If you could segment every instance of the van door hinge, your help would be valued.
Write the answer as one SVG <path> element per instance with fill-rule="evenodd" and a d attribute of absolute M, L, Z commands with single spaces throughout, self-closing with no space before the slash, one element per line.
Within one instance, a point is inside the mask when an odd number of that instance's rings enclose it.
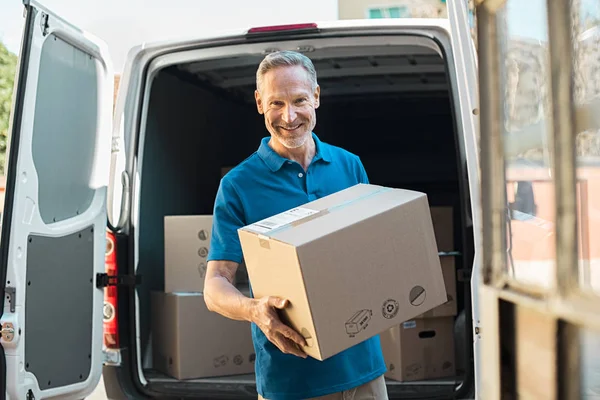
<path fill-rule="evenodd" d="M 130 275 L 109 275 L 106 273 L 98 273 L 96 276 L 96 288 L 104 288 L 114 286 L 125 286 L 132 287 L 137 285 L 141 283 L 141 276 L 139 275 L 134 276 Z"/>
<path fill-rule="evenodd" d="M 48 21 L 49 19 L 49 15 L 46 13 L 42 12 L 40 23 L 43 36 L 46 36 L 48 33 L 49 29 L 49 25 Z"/>

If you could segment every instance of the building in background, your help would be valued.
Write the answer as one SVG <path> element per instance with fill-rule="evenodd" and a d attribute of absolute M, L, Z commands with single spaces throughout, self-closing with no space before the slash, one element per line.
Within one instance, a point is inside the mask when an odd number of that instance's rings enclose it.
<path fill-rule="evenodd" d="M 446 4 L 446 0 L 338 0 L 338 13 L 339 19 L 370 19 L 393 18 L 448 18 L 448 13 Z M 474 0 L 464 0 L 467 5 L 468 10 L 471 33 L 474 38 L 476 34 L 475 29 Z"/>
<path fill-rule="evenodd" d="M 338 11 L 339 19 L 368 19 L 391 18 L 447 18 L 447 8 L 444 0 L 338 0 Z"/>

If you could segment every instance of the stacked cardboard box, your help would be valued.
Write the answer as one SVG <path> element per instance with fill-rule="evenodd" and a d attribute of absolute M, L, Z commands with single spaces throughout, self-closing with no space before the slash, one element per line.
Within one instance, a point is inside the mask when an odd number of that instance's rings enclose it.
<path fill-rule="evenodd" d="M 165 292 L 202 292 L 206 273 L 208 252 L 210 248 L 213 215 L 185 215 L 183 216 L 165 216 L 164 221 L 165 249 Z M 234 283 L 241 288 L 246 288 L 248 280 L 246 268 L 243 260 L 235 276 Z"/>
<path fill-rule="evenodd" d="M 255 356 L 249 323 L 229 319 L 208 310 L 204 301 L 203 291 L 212 227 L 212 215 L 196 215 L 194 216 L 165 216 L 165 292 L 152 292 L 153 365 L 155 369 L 178 379 L 189 379 L 229 375 L 253 373 Z M 247 281 L 244 268 L 239 268 L 236 281 Z"/>
<path fill-rule="evenodd" d="M 454 325 L 454 318 L 457 314 L 456 291 L 456 271 L 454 256 L 443 254 L 453 251 L 454 242 L 453 231 L 453 207 L 432 207 L 430 210 L 444 278 L 448 301 L 437 307 L 410 320 L 404 322 L 380 334 L 381 344 L 388 370 L 385 375 L 388 378 L 400 381 L 411 381 L 450 377 L 455 376 Z"/>

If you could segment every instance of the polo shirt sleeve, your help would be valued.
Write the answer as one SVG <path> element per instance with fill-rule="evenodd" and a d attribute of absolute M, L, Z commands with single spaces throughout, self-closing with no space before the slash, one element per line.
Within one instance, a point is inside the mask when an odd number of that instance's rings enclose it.
<path fill-rule="evenodd" d="M 357 157 L 358 164 L 359 168 L 359 183 L 365 184 L 369 184 L 370 183 L 369 180 L 367 173 L 359 157 Z"/>
<path fill-rule="evenodd" d="M 241 200 L 237 192 L 231 182 L 227 179 L 223 179 L 220 184 L 216 197 L 214 206 L 212 232 L 208 261 L 219 260 L 231 261 L 241 263 L 243 256 L 237 230 L 245 225 L 243 208 Z"/>

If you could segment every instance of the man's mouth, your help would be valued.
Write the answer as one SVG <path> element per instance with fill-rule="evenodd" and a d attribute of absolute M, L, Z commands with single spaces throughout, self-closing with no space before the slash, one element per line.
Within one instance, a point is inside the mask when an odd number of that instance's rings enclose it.
<path fill-rule="evenodd" d="M 299 128 L 304 124 L 301 123 L 296 125 L 285 127 L 287 126 L 280 126 L 281 129 L 288 131 L 293 131 Z"/>

